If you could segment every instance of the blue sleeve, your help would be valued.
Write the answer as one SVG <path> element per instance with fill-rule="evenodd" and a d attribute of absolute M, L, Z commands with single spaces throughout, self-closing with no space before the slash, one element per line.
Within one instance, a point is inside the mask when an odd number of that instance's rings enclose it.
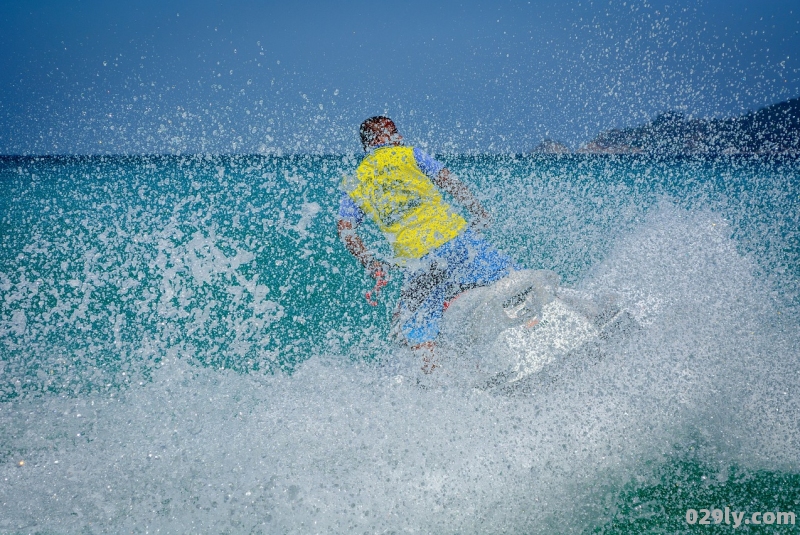
<path fill-rule="evenodd" d="M 344 219 L 348 219 L 352 221 L 357 225 L 359 225 L 363 222 L 364 216 L 363 212 L 355 203 L 347 193 L 342 193 L 339 210 L 339 218 Z"/>
<path fill-rule="evenodd" d="M 420 149 L 414 147 L 413 152 L 416 162 L 421 171 L 426 174 L 430 178 L 434 179 L 445 166 L 440 162 Z"/>

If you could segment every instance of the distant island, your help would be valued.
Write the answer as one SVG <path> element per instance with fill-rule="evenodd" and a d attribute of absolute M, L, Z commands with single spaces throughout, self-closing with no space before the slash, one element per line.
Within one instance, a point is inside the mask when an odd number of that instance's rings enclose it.
<path fill-rule="evenodd" d="M 572 152 L 569 147 L 559 142 L 555 141 L 551 139 L 544 139 L 541 143 L 534 148 L 532 152 L 534 153 L 547 154 L 567 154 Z"/>
<path fill-rule="evenodd" d="M 667 112 L 659 115 L 652 121 L 642 126 L 624 129 L 614 129 L 600 133 L 597 137 L 577 149 L 575 153 L 592 154 L 641 154 L 664 155 L 699 154 L 777 154 L 800 155 L 800 97 L 736 117 L 721 119 L 686 119 L 681 113 Z M 533 153 L 562 154 L 570 152 L 566 145 L 547 139 L 533 149 Z"/>

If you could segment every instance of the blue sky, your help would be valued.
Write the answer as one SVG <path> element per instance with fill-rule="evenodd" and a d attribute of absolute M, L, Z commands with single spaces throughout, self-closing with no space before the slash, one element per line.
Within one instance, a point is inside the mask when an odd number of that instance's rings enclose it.
<path fill-rule="evenodd" d="M 547 136 L 575 147 L 605 129 L 639 124 L 670 108 L 697 117 L 732 115 L 800 95 L 800 9 L 796 2 L 760 1 L 648 2 L 632 1 L 572 2 L 503 1 L 485 2 L 281 2 L 143 1 L 121 5 L 100 1 L 26 1 L 5 4 L 0 12 L 0 42 L 5 53 L 0 70 L 0 154 L 90 153 L 227 153 L 358 152 L 356 129 L 360 120 L 377 113 L 393 116 L 407 139 L 434 152 L 525 152 Z"/>

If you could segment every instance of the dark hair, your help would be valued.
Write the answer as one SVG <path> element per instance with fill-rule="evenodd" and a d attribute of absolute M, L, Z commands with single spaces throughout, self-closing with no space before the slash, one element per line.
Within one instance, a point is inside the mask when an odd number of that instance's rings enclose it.
<path fill-rule="evenodd" d="M 362 146 L 366 150 L 372 145 L 376 138 L 383 134 L 393 135 L 398 133 L 396 126 L 390 118 L 383 116 L 374 116 L 367 119 L 361 123 L 359 130 Z"/>

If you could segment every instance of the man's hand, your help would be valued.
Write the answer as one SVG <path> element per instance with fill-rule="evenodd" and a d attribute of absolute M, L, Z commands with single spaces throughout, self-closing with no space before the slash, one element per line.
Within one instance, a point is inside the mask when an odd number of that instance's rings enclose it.
<path fill-rule="evenodd" d="M 366 268 L 369 274 L 372 278 L 379 279 L 388 279 L 388 273 L 391 268 L 391 264 L 387 262 L 377 259 L 373 259 L 367 264 Z"/>
<path fill-rule="evenodd" d="M 388 284 L 388 276 L 389 264 L 385 262 L 376 259 L 372 259 L 367 265 L 366 267 L 371 276 L 376 280 L 375 286 L 364 295 L 369 305 L 374 306 L 378 305 L 377 297 L 380 289 Z"/>

